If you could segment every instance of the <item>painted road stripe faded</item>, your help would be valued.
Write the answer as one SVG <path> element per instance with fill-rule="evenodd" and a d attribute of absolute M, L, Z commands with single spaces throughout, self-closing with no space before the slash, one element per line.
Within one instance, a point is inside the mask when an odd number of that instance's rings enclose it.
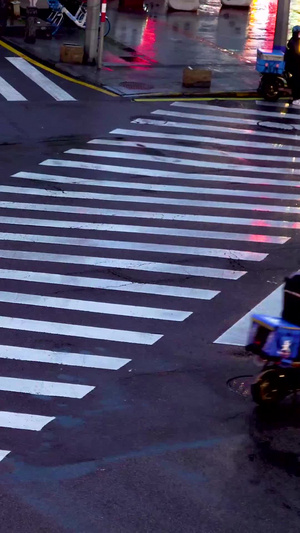
<path fill-rule="evenodd" d="M 176 321 L 178 322 L 183 321 L 193 313 L 187 312 L 174 310 L 118 304 L 92 301 L 88 300 L 82 300 L 61 298 L 32 294 L 16 293 L 12 292 L 0 291 L 0 302 L 44 307 L 79 311 L 103 314 L 161 320 Z"/>
<path fill-rule="evenodd" d="M 51 322 L 19 318 L 14 317 L 0 316 L 0 328 L 7 329 L 17 330 L 68 336 L 79 337 L 86 339 L 91 339 L 104 340 L 118 342 L 125 342 L 133 344 L 139 344 L 152 345 L 160 339 L 163 335 L 151 334 L 142 332 L 103 328 L 73 324 Z"/>
<path fill-rule="evenodd" d="M 262 261 L 269 255 L 266 253 L 261 253 L 249 251 L 212 248 L 181 246 L 162 244 L 120 241 L 91 239 L 66 237 L 43 235 L 21 234 L 11 233 L 0 233 L 0 241 L 10 241 L 21 242 L 42 243 L 60 245 L 64 245 L 88 247 L 105 248 L 121 250 L 141 251 L 163 253 L 167 253 L 185 255 L 192 255 L 208 257 L 212 257 L 253 261 Z"/>
<path fill-rule="evenodd" d="M 257 243 L 272 244 L 285 244 L 291 237 L 258 234 L 254 233 L 246 233 L 226 232 L 207 230 L 198 230 L 150 226 L 143 226 L 119 224 L 87 223 L 74 221 L 58 220 L 35 219 L 14 217 L 0 217 L 0 224 L 40 227 L 75 229 L 86 231 L 100 231 L 143 234 L 156 235 L 162 235 L 180 237 L 206 239 L 228 240 Z"/>
<path fill-rule="evenodd" d="M 73 97 L 48 78 L 33 66 L 24 59 L 20 57 L 12 57 L 6 57 L 7 60 L 25 75 L 53 98 L 58 101 L 76 101 Z"/>
<path fill-rule="evenodd" d="M 44 416 L 24 413 L 14 412 L 0 411 L 0 427 L 25 430 L 38 431 L 44 428 L 47 424 L 55 419 L 55 417 Z"/>
<path fill-rule="evenodd" d="M 37 362 L 42 363 L 89 368 L 111 370 L 118 370 L 130 362 L 130 359 L 115 357 L 110 357 L 99 355 L 92 355 L 83 353 L 59 352 L 22 347 L 0 345 L 0 359 L 4 359 L 24 361 Z"/>
<path fill-rule="evenodd" d="M 97 278 L 71 276 L 58 274 L 35 272 L 16 270 L 0 269 L 0 279 L 16 280 L 33 283 L 32 282 L 80 287 L 85 287 L 103 290 L 108 290 L 124 292 L 131 292 L 141 294 L 150 294 L 170 297 L 211 300 L 221 292 L 216 290 L 198 289 L 177 286 L 129 282 L 131 281 L 105 279 Z"/>
<path fill-rule="evenodd" d="M 242 271 L 205 267 L 198 267 L 183 265 L 163 263 L 149 262 L 138 260 L 129 260 L 110 258 L 81 256 L 62 254 L 57 254 L 32 252 L 0 250 L 0 257 L 8 259 L 30 261 L 42 261 L 57 263 L 89 265 L 114 268 L 119 268 L 145 271 L 149 272 L 172 273 L 187 276 L 208 277 L 234 280 L 238 279 L 244 275 L 247 271 Z M 63 324 L 64 328 L 67 326 Z"/>
<path fill-rule="evenodd" d="M 246 346 L 248 335 L 251 321 L 251 317 L 254 313 L 275 316 L 281 316 L 282 306 L 283 284 L 274 291 L 237 322 L 225 332 L 217 339 L 214 342 L 218 344 L 234 345 L 239 346 Z"/>
<path fill-rule="evenodd" d="M 10 377 L 0 376 L 0 391 L 23 393 L 27 394 L 49 396 L 61 397 L 79 399 L 83 398 L 96 387 L 90 386 L 75 384 L 37 380 Z"/>
<path fill-rule="evenodd" d="M 201 161 L 198 159 L 193 160 L 191 159 L 176 158 L 155 155 L 139 154 L 132 152 L 121 152 L 96 150 L 76 149 L 69 149 L 66 153 L 74 155 L 81 155 L 91 157 L 101 157 L 111 159 L 111 158 L 124 160 L 139 161 L 147 161 L 155 164 L 159 163 L 184 166 L 189 166 L 197 168 L 209 168 L 223 170 L 229 170 L 241 172 L 243 171 L 250 172 L 256 172 L 261 173 L 265 172 L 273 174 L 288 175 L 300 175 L 300 168 L 270 167 L 264 165 L 258 166 L 227 163 L 220 163 L 213 161 Z M 75 165 L 80 163 L 80 161 L 75 161 Z M 92 167 L 94 163 L 90 163 Z M 73 168 L 80 168 L 79 166 Z"/>

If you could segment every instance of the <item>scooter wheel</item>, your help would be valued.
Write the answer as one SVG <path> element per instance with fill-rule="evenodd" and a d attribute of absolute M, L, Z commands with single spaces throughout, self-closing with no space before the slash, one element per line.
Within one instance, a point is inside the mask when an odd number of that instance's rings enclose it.
<path fill-rule="evenodd" d="M 266 101 L 270 101 L 274 102 L 278 100 L 280 95 L 280 89 L 282 88 L 282 84 L 279 79 L 276 78 L 276 77 L 266 80 L 262 80 L 258 90 L 258 92 Z"/>
<path fill-rule="evenodd" d="M 251 392 L 253 401 L 259 405 L 273 405 L 280 402 L 288 393 L 288 388 L 286 382 L 286 378 L 276 370 L 268 370 L 259 376 L 257 380 L 251 387 Z"/>

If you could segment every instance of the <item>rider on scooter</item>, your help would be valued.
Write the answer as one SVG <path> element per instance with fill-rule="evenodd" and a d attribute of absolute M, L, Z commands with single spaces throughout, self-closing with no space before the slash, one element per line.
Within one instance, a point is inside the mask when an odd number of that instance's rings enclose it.
<path fill-rule="evenodd" d="M 300 41 L 300 26 L 298 25 L 293 27 L 291 39 L 288 41 L 286 50 L 285 54 L 286 72 L 292 75 L 291 84 L 293 100 L 296 105 L 300 105 Z"/>

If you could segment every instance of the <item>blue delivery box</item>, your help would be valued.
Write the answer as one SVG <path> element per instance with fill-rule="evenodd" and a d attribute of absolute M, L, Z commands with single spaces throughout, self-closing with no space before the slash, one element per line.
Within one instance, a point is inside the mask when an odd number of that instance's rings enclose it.
<path fill-rule="evenodd" d="M 253 314 L 252 321 L 246 348 L 256 354 L 265 359 L 270 359 L 276 361 L 283 361 L 288 364 L 292 364 L 296 360 L 300 360 L 300 327 L 285 321 L 281 318 L 265 315 Z"/>
<path fill-rule="evenodd" d="M 261 73 L 278 74 L 278 75 L 283 74 L 285 69 L 284 52 L 278 50 L 271 52 L 266 52 L 260 49 L 257 52 L 256 70 Z"/>

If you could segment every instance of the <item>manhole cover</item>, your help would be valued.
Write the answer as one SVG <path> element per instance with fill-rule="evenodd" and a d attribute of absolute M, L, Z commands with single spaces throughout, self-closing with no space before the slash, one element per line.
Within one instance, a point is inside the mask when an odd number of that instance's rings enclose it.
<path fill-rule="evenodd" d="M 285 131 L 296 131 L 296 129 L 293 125 L 284 123 L 270 122 L 272 121 L 266 122 L 268 121 L 264 121 L 262 122 L 258 122 L 258 126 L 261 127 L 269 129 Z"/>
<path fill-rule="evenodd" d="M 139 82 L 133 82 L 127 81 L 129 82 L 124 81 L 126 82 L 121 82 L 119 85 L 125 88 L 135 90 L 148 90 L 153 89 L 153 86 L 145 83 Z"/>
<path fill-rule="evenodd" d="M 246 375 L 244 376 L 237 376 L 228 380 L 227 383 L 228 388 L 233 392 L 238 394 L 245 398 L 250 398 L 251 394 L 251 384 L 252 384 L 254 380 L 254 376 L 252 375 Z"/>

